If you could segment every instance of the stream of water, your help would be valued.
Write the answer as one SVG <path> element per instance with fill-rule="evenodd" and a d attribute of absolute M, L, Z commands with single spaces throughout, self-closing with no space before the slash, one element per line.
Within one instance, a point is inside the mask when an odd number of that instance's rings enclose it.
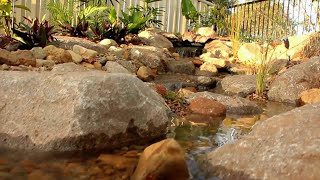
<path fill-rule="evenodd" d="M 112 180 L 123 179 L 128 179 L 134 168 L 139 156 L 145 147 L 137 146 L 125 147 L 112 153 L 114 157 L 103 157 L 99 154 L 93 155 L 66 155 L 38 154 L 22 152 L 16 152 L 5 150 L 0 147 L 0 180 L 35 180 L 40 178 L 48 180 L 79 179 L 91 180 L 98 179 L 108 179 Z M 218 124 L 199 124 L 184 122 L 180 122 L 179 118 L 172 119 L 172 123 L 170 127 L 168 137 L 174 137 L 182 146 L 186 151 L 186 159 L 192 179 L 197 180 L 216 180 L 219 178 L 210 177 L 206 177 L 205 169 L 201 169 L 198 163 L 201 158 L 207 153 L 225 144 L 235 141 L 248 133 L 256 121 L 288 111 L 295 107 L 278 103 L 261 104 L 265 113 L 252 116 L 236 116 L 228 114 L 224 120 Z M 130 157 L 130 160 L 119 158 L 119 156 Z M 115 165 L 110 167 L 110 163 Z"/>

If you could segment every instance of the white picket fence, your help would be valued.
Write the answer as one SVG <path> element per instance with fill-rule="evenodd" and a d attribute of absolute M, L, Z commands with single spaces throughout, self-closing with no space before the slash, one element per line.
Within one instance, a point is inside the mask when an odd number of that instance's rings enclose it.
<path fill-rule="evenodd" d="M 174 33 L 184 33 L 188 28 L 188 22 L 182 14 L 181 9 L 181 0 L 162 0 L 162 1 L 149 4 L 154 7 L 163 8 L 164 11 L 161 16 L 158 17 L 159 20 L 162 20 L 163 26 L 159 27 L 164 31 Z M 36 17 L 41 18 L 45 15 L 48 20 L 50 19 L 49 11 L 45 8 L 46 4 L 51 0 L 19 0 L 14 4 L 20 5 L 24 5 L 30 8 L 32 12 L 23 11 L 25 10 L 15 9 L 15 16 L 18 22 L 22 21 L 24 16 L 27 17 L 34 18 Z M 121 11 L 126 11 L 128 7 L 136 5 L 143 5 L 143 0 L 124 0 L 119 3 L 113 3 L 117 11 L 118 16 L 121 15 Z M 194 4 L 198 11 L 203 11 L 207 8 L 213 4 L 205 0 L 193 0 L 193 4 Z M 67 6 L 67 0 L 59 0 Z M 80 5 L 78 10 L 82 8 Z M 109 3 L 108 6 L 112 6 Z"/>

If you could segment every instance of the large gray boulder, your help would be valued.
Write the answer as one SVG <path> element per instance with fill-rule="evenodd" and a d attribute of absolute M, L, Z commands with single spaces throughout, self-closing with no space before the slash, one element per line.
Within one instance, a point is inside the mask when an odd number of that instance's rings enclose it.
<path fill-rule="evenodd" d="M 250 101 L 244 98 L 235 96 L 227 96 L 215 93 L 208 92 L 204 92 L 194 93 L 189 96 L 188 101 L 190 102 L 194 99 L 202 97 L 202 98 L 206 98 L 214 100 L 219 102 L 225 106 L 227 111 L 227 113 L 232 114 L 241 115 L 258 114 L 263 112 L 262 108 L 261 108 L 253 102 Z"/>
<path fill-rule="evenodd" d="M 255 92 L 257 88 L 257 76 L 255 75 L 236 75 L 232 76 L 228 76 L 222 79 L 221 84 L 221 86 L 224 92 L 229 95 L 236 95 L 241 97 L 245 97 Z"/>
<path fill-rule="evenodd" d="M 299 97 L 302 92 L 314 88 L 320 88 L 320 57 L 316 57 L 309 60 L 308 61 L 292 67 L 287 70 L 283 73 L 278 76 L 271 84 L 269 89 L 268 96 L 269 100 L 271 100 L 288 103 L 298 104 Z"/>
<path fill-rule="evenodd" d="M 320 122 L 320 103 L 301 107 L 280 115 L 275 116 L 268 119 L 259 121 L 253 128 L 252 132 L 248 135 L 237 141 L 232 144 L 228 144 L 217 149 L 207 155 L 205 166 L 210 175 L 218 177 L 222 179 L 232 179 L 245 180 L 250 179 L 281 180 L 318 179 L 320 176 L 320 163 L 319 159 L 320 155 Z"/>
<path fill-rule="evenodd" d="M 118 148 L 121 146 L 125 146 L 135 143 L 144 143 L 156 139 L 165 135 L 168 120 L 167 113 L 168 109 L 161 97 L 154 91 L 140 80 L 132 75 L 124 74 L 112 74 L 101 71 L 85 71 L 79 72 L 57 71 L 40 73 L 34 72 L 0 72 L 0 125 L 0 146 L 17 149 L 53 151 L 86 151 Z"/>

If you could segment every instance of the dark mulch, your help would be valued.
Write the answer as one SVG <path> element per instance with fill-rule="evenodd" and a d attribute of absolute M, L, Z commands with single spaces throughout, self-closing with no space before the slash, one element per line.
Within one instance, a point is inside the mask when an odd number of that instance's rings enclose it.
<path fill-rule="evenodd" d="M 16 42 L 16 40 L 15 40 L 10 37 L 2 35 L 0 35 L 0 48 L 3 49 L 9 44 L 13 42 Z"/>

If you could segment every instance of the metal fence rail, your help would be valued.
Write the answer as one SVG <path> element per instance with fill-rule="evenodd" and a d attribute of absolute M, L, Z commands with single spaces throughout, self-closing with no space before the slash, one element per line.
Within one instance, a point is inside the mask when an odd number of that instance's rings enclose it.
<path fill-rule="evenodd" d="M 249 41 L 260 39 L 261 40 L 271 39 L 277 41 L 275 40 L 280 40 L 284 37 L 294 35 L 300 35 L 320 30 L 319 23 L 319 15 L 320 1 L 308 0 L 255 0 L 239 4 L 236 4 L 230 7 L 230 14 L 228 19 L 230 27 L 231 28 L 232 21 L 240 22 L 241 24 L 240 32 L 242 37 L 243 38 Z"/>
<path fill-rule="evenodd" d="M 184 33 L 188 28 L 188 22 L 182 14 L 181 9 L 181 0 L 161 0 L 163 1 L 156 2 L 149 4 L 153 7 L 158 7 L 158 8 L 162 7 L 164 11 L 161 16 L 158 17 L 158 20 L 162 20 L 163 24 L 160 28 L 165 31 L 173 33 Z M 50 20 L 50 16 L 49 12 L 45 7 L 47 3 L 52 0 L 19 0 L 15 3 L 25 5 L 31 9 L 31 12 L 27 12 L 23 10 L 17 9 L 14 11 L 16 12 L 15 16 L 18 22 L 22 21 L 24 16 L 34 18 L 36 17 L 41 18 L 46 14 L 46 19 Z M 119 3 L 114 3 L 118 16 L 121 15 L 121 11 L 127 11 L 126 9 L 131 6 L 138 5 L 142 5 L 145 3 L 141 0 L 124 0 Z M 213 4 L 205 0 L 192 0 L 194 4 L 198 11 L 204 11 L 209 5 Z M 73 10 L 78 11 L 87 5 L 82 5 L 79 3 L 78 9 Z M 67 6 L 68 6 L 68 0 L 59 0 Z M 106 6 L 112 6 L 109 2 Z"/>

